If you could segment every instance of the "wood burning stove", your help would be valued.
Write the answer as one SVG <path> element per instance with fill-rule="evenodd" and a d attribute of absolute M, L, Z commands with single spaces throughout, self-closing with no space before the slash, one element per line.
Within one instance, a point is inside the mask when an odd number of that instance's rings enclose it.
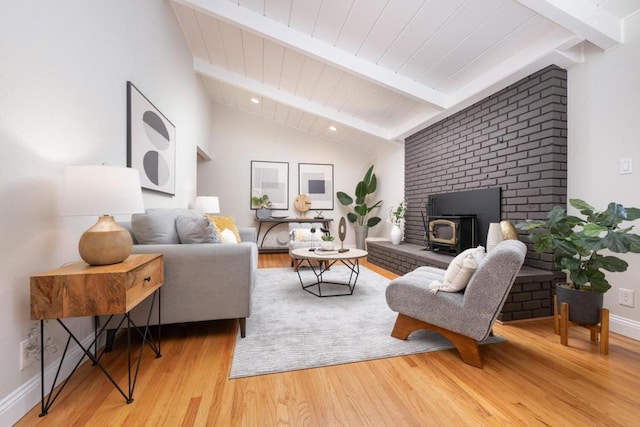
<path fill-rule="evenodd" d="M 459 253 L 468 248 L 477 246 L 477 232 L 476 219 L 475 215 L 441 215 L 439 216 L 427 216 L 425 225 L 427 249 L 435 251 L 441 251 L 455 254 Z"/>
<path fill-rule="evenodd" d="M 463 191 L 459 192 L 433 194 L 428 196 L 426 202 L 426 212 L 421 212 L 424 229 L 424 242 L 427 250 L 438 250 L 453 253 L 458 253 L 469 247 L 474 247 L 479 245 L 486 246 L 486 236 L 490 222 L 501 222 L 501 190 L 499 186 L 493 188 Z M 431 221 L 439 221 L 433 223 L 430 228 Z"/>

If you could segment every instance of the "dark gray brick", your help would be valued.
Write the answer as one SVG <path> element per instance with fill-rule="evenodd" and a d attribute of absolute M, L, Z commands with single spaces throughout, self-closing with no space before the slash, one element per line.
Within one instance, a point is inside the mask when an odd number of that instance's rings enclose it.
<path fill-rule="evenodd" d="M 407 242 L 423 243 L 424 233 L 421 216 L 427 195 L 473 188 L 502 187 L 503 193 L 502 217 L 520 220 L 528 218 L 541 219 L 552 205 L 566 203 L 566 133 L 567 126 L 566 71 L 554 66 L 550 66 L 407 138 L 405 142 L 405 197 L 408 203 L 407 222 L 405 233 Z M 542 268 L 551 268 L 551 260 L 529 251 L 527 265 L 534 263 Z M 504 318 L 516 318 L 540 310 L 532 309 L 503 314 Z M 502 136 L 504 143 L 496 143 L 497 136 Z M 495 176 L 497 172 L 504 172 L 503 176 Z"/>

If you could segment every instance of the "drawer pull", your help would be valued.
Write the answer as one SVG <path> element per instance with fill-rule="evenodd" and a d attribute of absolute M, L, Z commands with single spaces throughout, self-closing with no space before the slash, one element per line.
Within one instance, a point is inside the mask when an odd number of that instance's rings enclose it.
<path fill-rule="evenodd" d="M 149 282 L 151 281 L 151 277 L 149 276 L 145 277 L 144 280 L 145 282 Z"/>

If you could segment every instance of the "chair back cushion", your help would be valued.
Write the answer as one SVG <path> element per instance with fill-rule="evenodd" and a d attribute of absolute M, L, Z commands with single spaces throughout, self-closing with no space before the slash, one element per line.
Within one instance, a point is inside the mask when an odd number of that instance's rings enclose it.
<path fill-rule="evenodd" d="M 475 333 L 486 337 L 493 323 L 502 309 L 526 256 L 527 249 L 525 244 L 518 240 L 505 240 L 500 243 L 488 253 L 481 262 L 468 284 L 464 293 L 463 310 L 468 311 L 471 316 L 477 319 L 475 327 L 479 332 Z"/>

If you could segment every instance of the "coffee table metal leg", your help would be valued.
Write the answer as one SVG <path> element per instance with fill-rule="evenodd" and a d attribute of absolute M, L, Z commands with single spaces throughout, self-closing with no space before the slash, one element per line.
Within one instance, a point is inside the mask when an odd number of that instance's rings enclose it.
<path fill-rule="evenodd" d="M 352 295 L 356 285 L 359 274 L 359 263 L 358 259 L 353 260 L 327 260 L 316 269 L 312 264 L 310 259 L 296 259 L 296 268 L 303 291 L 304 290 L 318 297 L 328 297 Z M 341 261 L 350 271 L 349 278 L 347 283 L 324 280 L 323 275 L 330 267 L 334 265 L 337 261 Z M 316 281 L 306 285 L 300 273 L 300 267 L 305 260 L 316 278 Z M 346 286 L 350 291 L 337 294 L 322 294 L 322 284 L 329 284 L 342 286 Z M 317 286 L 317 293 L 310 289 Z"/>

